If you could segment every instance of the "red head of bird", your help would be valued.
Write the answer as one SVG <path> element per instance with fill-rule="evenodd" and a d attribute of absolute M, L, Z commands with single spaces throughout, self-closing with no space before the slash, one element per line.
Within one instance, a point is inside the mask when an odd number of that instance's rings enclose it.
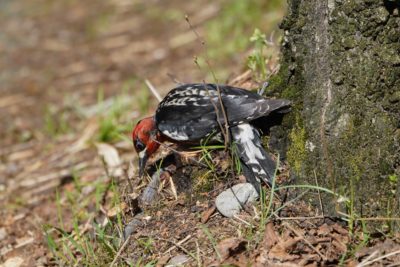
<path fill-rule="evenodd" d="M 148 117 L 139 121 L 134 129 L 133 128 L 132 136 L 134 147 L 139 156 L 139 178 L 143 175 L 148 158 L 159 148 L 160 144 L 160 135 L 155 124 L 153 117 Z"/>

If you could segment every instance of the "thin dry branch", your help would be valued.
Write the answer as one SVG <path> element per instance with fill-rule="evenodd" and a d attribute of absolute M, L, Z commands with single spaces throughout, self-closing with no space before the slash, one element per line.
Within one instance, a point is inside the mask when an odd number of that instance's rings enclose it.
<path fill-rule="evenodd" d="M 372 265 L 371 264 L 378 261 L 395 255 L 400 254 L 400 250 L 398 250 L 393 252 L 392 252 L 379 257 L 372 260 L 366 262 L 362 262 L 358 265 L 356 266 L 359 267 L 363 267 L 368 265 Z"/>
<path fill-rule="evenodd" d="M 155 87 L 154 87 L 148 79 L 146 79 L 145 82 L 146 85 L 157 99 L 160 103 L 162 100 L 162 98 Z"/>
<path fill-rule="evenodd" d="M 213 105 L 215 109 L 217 117 L 217 121 L 221 129 L 222 134 L 224 135 L 225 145 L 225 150 L 227 150 L 230 140 L 229 127 L 227 115 L 223 104 L 221 93 L 220 89 L 218 85 L 218 80 L 216 77 L 215 73 L 212 68 L 210 62 L 209 64 L 209 59 L 207 51 L 206 42 L 201 37 L 191 23 L 188 16 L 186 14 L 185 19 L 193 33 L 194 33 L 196 37 L 200 42 L 204 50 L 205 58 L 206 63 L 213 76 L 214 80 L 217 85 L 218 98 L 221 109 L 224 119 L 224 127 L 222 127 L 219 116 L 219 112 L 217 107 L 213 101 L 211 99 L 211 102 Z M 203 80 L 204 86 L 208 92 L 205 80 Z M 200 68 L 199 64 L 198 63 L 196 58 L 195 61 L 196 65 Z"/>
<path fill-rule="evenodd" d="M 299 237 L 313 250 L 325 261 L 326 259 L 326 257 L 316 248 L 300 233 L 295 229 L 288 223 L 284 222 L 284 225 L 289 229 L 295 234 Z"/>
<path fill-rule="evenodd" d="M 123 252 L 130 240 L 131 236 L 129 235 L 128 237 L 122 245 L 118 251 L 111 264 L 110 263 L 110 267 L 114 266 L 121 254 Z"/>
<path fill-rule="evenodd" d="M 190 252 L 185 248 L 181 245 L 184 243 L 191 238 L 192 238 L 192 235 L 189 235 L 180 241 L 176 243 L 176 242 L 166 239 L 160 238 L 156 238 L 159 240 L 168 242 L 174 245 L 172 247 L 163 253 L 165 254 L 168 253 L 174 249 L 177 248 L 181 249 L 183 252 L 190 256 L 194 260 L 195 260 L 197 263 L 198 259 L 194 254 Z"/>

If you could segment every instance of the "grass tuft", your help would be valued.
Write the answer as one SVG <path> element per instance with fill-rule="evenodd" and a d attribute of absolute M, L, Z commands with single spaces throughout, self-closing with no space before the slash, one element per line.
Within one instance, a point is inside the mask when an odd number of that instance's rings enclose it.
<path fill-rule="evenodd" d="M 97 181 L 89 183 L 82 183 L 77 176 L 74 180 L 74 188 L 61 194 L 56 191 L 56 202 L 58 221 L 58 225 L 51 225 L 47 224 L 43 226 L 44 234 L 48 245 L 57 264 L 63 266 L 100 266 L 109 265 L 113 260 L 117 252 L 122 239 L 123 220 L 121 214 L 117 214 L 114 218 L 103 217 L 102 212 L 103 208 L 101 202 L 107 192 L 104 187 L 104 182 Z M 112 179 L 109 189 L 110 191 L 112 207 L 118 206 L 120 202 L 120 195 Z M 90 194 L 83 197 L 82 188 L 89 187 L 96 187 Z M 66 214 L 71 214 L 71 221 L 68 223 L 63 219 Z M 96 208 L 90 212 L 93 201 L 96 201 Z"/>

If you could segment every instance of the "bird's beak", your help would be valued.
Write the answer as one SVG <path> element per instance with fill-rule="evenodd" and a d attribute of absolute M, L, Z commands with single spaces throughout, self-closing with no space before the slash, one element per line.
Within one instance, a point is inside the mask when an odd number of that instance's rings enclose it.
<path fill-rule="evenodd" d="M 144 171 L 146 166 L 146 163 L 148 159 L 147 153 L 146 152 L 147 148 L 146 148 L 140 152 L 139 155 L 139 178 L 140 178 L 144 175 Z"/>

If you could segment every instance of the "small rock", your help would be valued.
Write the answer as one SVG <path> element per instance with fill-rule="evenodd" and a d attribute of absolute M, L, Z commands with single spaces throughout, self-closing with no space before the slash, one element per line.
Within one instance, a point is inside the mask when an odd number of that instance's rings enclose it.
<path fill-rule="evenodd" d="M 183 254 L 181 254 L 176 256 L 175 256 L 171 258 L 166 266 L 171 267 L 179 266 L 183 266 L 188 260 L 189 262 L 189 257 Z"/>
<path fill-rule="evenodd" d="M 125 240 L 132 234 L 137 231 L 139 227 L 143 226 L 143 222 L 139 219 L 143 217 L 143 213 L 141 213 L 137 215 L 125 226 L 124 231 L 124 238 Z"/>
<path fill-rule="evenodd" d="M 254 201 L 258 199 L 258 194 L 256 190 L 252 184 L 248 183 L 243 183 L 232 186 L 233 187 L 226 190 L 217 196 L 216 201 L 216 206 L 219 212 L 223 215 L 230 218 L 234 216 L 235 214 L 239 213 L 242 207 L 243 206 Z"/>
<path fill-rule="evenodd" d="M 5 262 L 1 265 L 0 266 L 1 267 L 17 267 L 21 266 L 24 261 L 22 258 L 18 257 L 12 257 L 14 258 L 10 258 Z"/>
<path fill-rule="evenodd" d="M 0 241 L 1 241 L 6 238 L 7 234 L 7 233 L 4 227 L 0 228 Z"/>

